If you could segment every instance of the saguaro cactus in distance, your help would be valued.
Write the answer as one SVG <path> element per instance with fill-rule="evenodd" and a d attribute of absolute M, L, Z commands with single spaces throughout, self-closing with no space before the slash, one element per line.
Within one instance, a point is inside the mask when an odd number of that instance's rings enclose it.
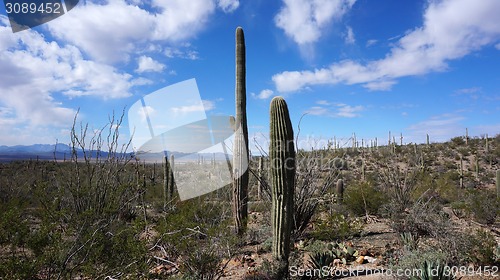
<path fill-rule="evenodd" d="M 166 209 L 166 207 L 167 203 L 173 200 L 174 194 L 174 173 L 173 175 L 174 169 L 174 156 L 175 155 L 171 154 L 170 159 L 170 164 L 167 156 L 164 157 L 164 183 L 163 181 L 164 187 L 164 209 Z"/>
<path fill-rule="evenodd" d="M 500 169 L 498 170 L 496 170 L 496 186 L 497 194 L 497 198 L 500 198 Z"/>
<path fill-rule="evenodd" d="M 246 61 L 244 33 L 242 28 L 238 27 L 235 34 L 236 40 L 236 73 L 235 106 L 235 135 L 233 147 L 233 179 L 232 183 L 233 191 L 233 215 L 235 222 L 235 227 L 236 233 L 240 235 L 245 231 L 247 222 L 248 184 L 249 176 L 247 168 L 248 164 L 248 133 L 246 111 Z"/>
<path fill-rule="evenodd" d="M 290 236 L 293 222 L 294 200 L 295 164 L 295 150 L 293 138 L 293 130 L 286 102 L 282 97 L 276 97 L 272 99 L 270 109 L 270 142 L 269 153 L 270 161 L 272 189 L 272 213 L 271 213 L 273 233 L 272 253 L 274 258 L 279 261 L 283 265 L 282 269 L 286 270 L 288 265 L 288 260 L 290 249 Z"/>
<path fill-rule="evenodd" d="M 338 179 L 337 183 L 336 184 L 337 204 L 342 204 L 343 202 L 344 188 L 344 184 L 343 179 Z"/>

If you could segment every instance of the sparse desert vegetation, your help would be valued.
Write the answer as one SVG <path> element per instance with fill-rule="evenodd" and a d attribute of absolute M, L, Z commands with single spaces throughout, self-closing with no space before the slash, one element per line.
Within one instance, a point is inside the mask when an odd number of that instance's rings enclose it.
<path fill-rule="evenodd" d="M 268 174 L 269 156 L 251 158 L 250 169 L 247 227 L 244 234 L 236 235 L 231 207 L 231 185 L 206 195 L 186 201 L 171 200 L 164 209 L 164 175 L 159 165 L 145 164 L 138 158 L 130 158 L 110 141 L 111 148 L 104 158 L 90 151 L 82 161 L 73 157 L 65 162 L 29 160 L 0 164 L 0 242 L 1 250 L 0 275 L 4 279 L 102 279 L 108 276 L 113 278 L 168 279 L 278 279 L 279 270 L 272 256 L 271 181 Z M 500 136 L 488 139 L 488 150 L 485 149 L 486 138 L 469 138 L 466 145 L 461 136 L 444 143 L 396 145 L 373 147 L 332 147 L 311 151 L 297 150 L 297 164 L 293 185 L 295 193 L 293 224 L 290 231 L 289 266 L 302 269 L 327 267 L 338 270 L 360 267 L 367 269 L 411 269 L 445 264 L 475 270 L 498 267 L 500 254 L 499 223 L 500 203 L 496 178 L 500 155 Z M 106 147 L 101 137 L 86 142 L 95 147 Z M 80 138 L 88 135 L 74 132 L 74 143 L 77 148 Z"/>

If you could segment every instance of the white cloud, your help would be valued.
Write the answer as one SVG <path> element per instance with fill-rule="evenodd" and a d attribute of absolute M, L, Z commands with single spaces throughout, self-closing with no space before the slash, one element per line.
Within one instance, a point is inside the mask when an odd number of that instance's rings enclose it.
<path fill-rule="evenodd" d="M 258 99 L 267 99 L 271 97 L 274 93 L 272 90 L 268 89 L 264 89 L 258 94 L 256 94 L 252 93 L 252 96 Z"/>
<path fill-rule="evenodd" d="M 56 37 L 64 40 L 80 48 L 94 59 L 101 62 L 114 63 L 129 60 L 131 54 L 138 50 L 151 49 L 150 43 L 157 41 L 174 43 L 189 39 L 193 37 L 204 28 L 209 17 L 215 10 L 215 1 L 197 0 L 188 1 L 180 0 L 152 0 L 151 5 L 158 10 L 158 14 L 151 12 L 131 3 L 127 3 L 123 0 L 111 0 L 105 3 L 94 0 L 88 0 L 85 5 L 79 5 L 71 11 L 71 16 L 61 17 L 46 24 L 50 32 Z"/>
<path fill-rule="evenodd" d="M 130 74 L 121 73 L 114 67 L 97 62 L 84 59 L 79 49 L 71 45 L 61 45 L 56 42 L 47 40 L 44 36 L 31 29 L 16 33 L 12 33 L 7 18 L 0 14 L 0 106 L 9 108 L 8 115 L 3 109 L 0 118 L 2 129 L 0 142 L 13 143 L 13 139 L 6 134 L 19 133 L 19 143 L 49 143 L 55 141 L 44 136 L 46 135 L 61 135 L 61 129 L 71 126 L 76 110 L 56 99 L 53 94 L 62 94 L 69 98 L 73 98 L 85 95 L 90 95 L 105 99 L 122 98 L 130 96 L 130 88 L 135 85 Z"/>
<path fill-rule="evenodd" d="M 340 105 L 336 114 L 339 117 L 351 118 L 358 117 L 360 116 L 359 112 L 363 111 L 365 109 L 364 107 L 360 105 L 356 106 L 352 106 L 343 104 L 341 106 Z"/>
<path fill-rule="evenodd" d="M 215 103 L 214 101 L 206 100 L 202 100 L 203 106 L 205 110 L 205 111 L 209 111 L 215 109 Z"/>
<path fill-rule="evenodd" d="M 344 40 L 346 44 L 355 44 L 355 42 L 356 42 L 354 33 L 351 27 L 349 26 L 348 25 Z"/>
<path fill-rule="evenodd" d="M 146 122 L 148 118 L 149 118 L 156 113 L 156 111 L 153 107 L 149 106 L 143 106 L 138 109 L 137 114 L 139 115 L 142 122 Z"/>
<path fill-rule="evenodd" d="M 235 11 L 239 6 L 239 0 L 217 0 L 217 4 L 219 8 L 223 10 L 226 13 L 231 13 Z"/>
<path fill-rule="evenodd" d="M 463 88 L 456 91 L 456 94 L 472 94 L 480 92 L 483 89 L 480 87 L 473 87 L 469 88 Z"/>
<path fill-rule="evenodd" d="M 428 119 L 410 126 L 406 129 L 409 131 L 408 141 L 418 143 L 423 143 L 426 139 L 426 135 L 428 134 L 430 138 L 431 142 L 441 142 L 446 141 L 452 138 L 452 137 L 460 135 L 460 133 L 465 132 L 465 128 L 460 122 L 466 118 L 457 115 L 451 114 L 444 114 L 442 115 L 434 116 Z"/>
<path fill-rule="evenodd" d="M 200 102 L 196 102 L 195 104 L 177 107 L 173 107 L 170 109 L 174 115 L 179 115 L 196 112 L 202 112 L 209 111 L 215 109 L 215 102 L 213 101 L 207 100 L 203 100 Z"/>
<path fill-rule="evenodd" d="M 282 92 L 299 90 L 308 86 L 322 84 L 364 84 L 367 88 L 375 90 L 386 90 L 390 88 L 397 78 L 408 76 L 422 75 L 432 72 L 448 70 L 447 61 L 459 59 L 485 46 L 497 43 L 500 38 L 500 22 L 497 17 L 500 12 L 500 1 L 492 0 L 477 1 L 473 0 L 444 0 L 442 1 L 432 1 L 427 8 L 423 16 L 424 20 L 423 26 L 416 28 L 400 38 L 388 54 L 383 59 L 371 61 L 364 64 L 350 60 L 346 60 L 331 64 L 329 67 L 314 70 L 296 71 L 286 71 L 273 76 L 273 80 L 278 91 Z"/>
<path fill-rule="evenodd" d="M 165 56 L 169 58 L 180 58 L 184 59 L 195 60 L 199 59 L 199 55 L 197 51 L 188 49 L 189 50 L 183 50 L 179 48 L 170 47 L 166 47 L 164 51 Z"/>
<path fill-rule="evenodd" d="M 87 0 L 85 5 L 79 5 L 71 10 L 71 16 L 64 16 L 49 22 L 45 25 L 53 35 L 70 43 L 80 48 L 94 59 L 103 62 L 112 63 L 129 59 L 129 53 L 133 52 L 136 47 L 144 45 L 145 41 L 154 31 L 156 27 L 155 17 L 137 6 L 128 4 L 124 1 L 118 0 L 113 0 L 103 4 L 99 4 Z"/>
<path fill-rule="evenodd" d="M 165 69 L 165 65 L 154 60 L 150 57 L 144 55 L 138 58 L 138 67 L 135 71 L 139 73 L 148 72 L 160 72 L 164 70 Z"/>
<path fill-rule="evenodd" d="M 341 19 L 352 7 L 356 0 L 283 0 L 284 5 L 275 17 L 275 22 L 276 26 L 284 30 L 285 34 L 294 40 L 299 45 L 314 43 L 321 37 L 324 30 L 332 21 Z"/>
<path fill-rule="evenodd" d="M 366 42 L 366 47 L 369 47 L 376 44 L 376 43 L 379 41 L 375 39 L 371 39 Z"/>
<path fill-rule="evenodd" d="M 305 112 L 312 115 L 321 116 L 337 117 L 348 118 L 353 118 L 362 116 L 358 113 L 365 110 L 365 107 L 361 105 L 353 106 L 342 103 L 331 103 L 325 100 L 321 100 L 316 102 L 319 106 L 314 106 L 309 109 Z"/>

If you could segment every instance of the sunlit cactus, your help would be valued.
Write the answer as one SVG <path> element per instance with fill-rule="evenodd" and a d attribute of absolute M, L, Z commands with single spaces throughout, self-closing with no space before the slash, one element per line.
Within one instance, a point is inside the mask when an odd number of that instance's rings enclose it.
<path fill-rule="evenodd" d="M 235 110 L 235 135 L 233 147 L 233 180 L 232 184 L 233 188 L 233 215 L 235 222 L 235 232 L 240 235 L 244 232 L 246 228 L 248 212 L 247 208 L 248 198 L 248 179 L 249 179 L 247 167 L 248 159 L 248 133 L 246 111 L 246 86 L 245 43 L 243 29 L 239 26 L 236 30 L 236 80 L 235 99 L 236 103 Z"/>
<path fill-rule="evenodd" d="M 290 236 L 293 224 L 294 198 L 295 166 L 295 150 L 293 138 L 293 130 L 289 115 L 287 104 L 282 97 L 276 97 L 271 101 L 270 112 L 270 145 L 269 149 L 270 165 L 270 173 L 272 185 L 272 214 L 273 240 L 272 253 L 274 258 L 284 265 L 281 269 L 287 269 L 290 249 Z"/>

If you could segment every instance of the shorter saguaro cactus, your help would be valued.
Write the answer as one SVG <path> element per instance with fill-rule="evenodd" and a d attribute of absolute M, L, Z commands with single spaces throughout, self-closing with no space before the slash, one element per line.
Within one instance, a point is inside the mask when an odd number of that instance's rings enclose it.
<path fill-rule="evenodd" d="M 272 186 L 272 221 L 273 235 L 272 252 L 274 259 L 280 262 L 280 271 L 287 271 L 288 265 L 288 259 L 290 251 L 290 238 L 293 222 L 294 200 L 295 166 L 295 150 L 293 138 L 293 130 L 286 102 L 282 97 L 276 97 L 272 99 L 270 109 L 270 145 L 269 149 L 270 163 L 270 171 Z"/>
<path fill-rule="evenodd" d="M 343 203 L 344 189 L 344 183 L 343 179 L 338 179 L 337 183 L 336 184 L 337 204 L 341 204 Z"/>

